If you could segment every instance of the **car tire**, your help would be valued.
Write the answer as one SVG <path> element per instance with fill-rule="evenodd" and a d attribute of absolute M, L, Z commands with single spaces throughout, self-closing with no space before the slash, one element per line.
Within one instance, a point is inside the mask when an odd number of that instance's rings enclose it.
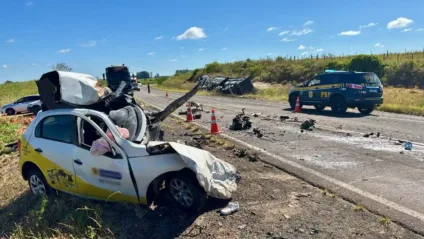
<path fill-rule="evenodd" d="M 374 111 L 375 107 L 376 106 L 370 105 L 372 106 L 358 106 L 358 110 L 361 114 L 365 115 L 369 115 L 370 114 Z"/>
<path fill-rule="evenodd" d="M 299 96 L 295 95 L 291 95 L 290 94 L 289 99 L 290 108 L 293 110 L 295 109 L 297 98 Z"/>
<path fill-rule="evenodd" d="M 203 188 L 199 184 L 195 176 L 185 173 L 175 173 L 167 179 L 166 183 L 166 187 L 171 198 L 182 210 L 190 213 L 194 213 L 198 212 L 202 209 L 205 204 L 207 199 L 207 195 Z"/>
<path fill-rule="evenodd" d="M 52 191 L 45 178 L 41 172 L 38 168 L 32 168 L 28 173 L 28 182 L 31 192 L 36 196 L 49 195 Z"/>
<path fill-rule="evenodd" d="M 338 113 L 342 113 L 346 112 L 348 107 L 347 108 L 347 103 L 343 96 L 339 95 L 336 95 L 332 97 L 330 101 L 331 105 L 331 108 L 333 112 Z"/>
<path fill-rule="evenodd" d="M 327 106 L 323 105 L 314 105 L 314 106 L 318 112 L 322 112 L 325 108 Z"/>
<path fill-rule="evenodd" d="M 5 113 L 8 115 L 14 115 L 16 113 L 14 109 L 10 108 L 9 108 L 5 110 Z"/>

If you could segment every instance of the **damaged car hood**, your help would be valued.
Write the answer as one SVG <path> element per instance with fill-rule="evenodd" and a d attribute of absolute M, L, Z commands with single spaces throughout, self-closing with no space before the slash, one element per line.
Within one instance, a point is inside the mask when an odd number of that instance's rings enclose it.
<path fill-rule="evenodd" d="M 236 177 L 237 171 L 234 166 L 222 160 L 217 158 L 209 152 L 204 150 L 181 144 L 173 142 L 154 142 L 149 142 L 148 147 L 163 144 L 168 144 L 179 154 L 186 165 L 194 172 L 199 183 L 208 195 L 216 198 L 225 199 L 231 199 L 232 195 L 237 189 Z"/>

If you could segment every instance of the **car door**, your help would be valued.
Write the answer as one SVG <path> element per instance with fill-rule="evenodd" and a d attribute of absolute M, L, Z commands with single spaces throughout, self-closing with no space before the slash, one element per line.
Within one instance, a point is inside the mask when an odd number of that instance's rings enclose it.
<path fill-rule="evenodd" d="M 76 120 L 74 116 L 70 115 L 54 115 L 45 117 L 38 123 L 34 132 L 34 136 L 30 140 L 30 150 L 33 151 L 32 155 L 34 155 L 33 161 L 40 169 L 44 175 L 49 185 L 53 188 L 63 191 L 73 193 L 78 193 L 78 189 L 76 183 L 75 174 L 73 166 L 72 155 L 77 139 L 77 135 Z"/>
<path fill-rule="evenodd" d="M 321 76 L 317 76 L 310 80 L 304 90 L 303 95 L 301 99 L 302 102 L 314 102 L 318 100 L 320 84 L 321 84 Z M 302 99 L 303 97 L 303 101 Z"/>
<path fill-rule="evenodd" d="M 78 118 L 78 142 L 77 146 L 72 154 L 75 171 L 77 178 L 77 183 L 80 194 L 90 198 L 103 199 L 103 200 L 125 202 L 138 203 L 138 197 L 130 172 L 128 161 L 124 152 L 115 144 L 108 143 L 109 147 L 113 148 L 116 153 L 110 152 L 99 156 L 95 156 L 90 153 L 90 149 L 95 141 L 101 138 L 106 138 L 105 130 L 103 130 L 93 121 L 87 118 Z"/>
<path fill-rule="evenodd" d="M 15 111 L 17 112 L 21 112 L 26 110 L 26 107 L 27 97 L 23 97 L 25 98 L 22 98 L 16 101 L 15 105 L 14 106 Z"/>

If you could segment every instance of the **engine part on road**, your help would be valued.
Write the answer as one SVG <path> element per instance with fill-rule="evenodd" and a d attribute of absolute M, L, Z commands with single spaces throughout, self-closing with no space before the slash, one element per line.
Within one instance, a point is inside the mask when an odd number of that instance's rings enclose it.
<path fill-rule="evenodd" d="M 251 117 L 245 116 L 245 110 L 243 107 L 242 112 L 242 113 L 235 116 L 237 117 L 233 118 L 232 123 L 229 128 L 230 130 L 237 131 L 249 129 L 252 127 L 252 121 L 251 123 L 250 118 Z"/>
<path fill-rule="evenodd" d="M 248 150 L 246 149 L 234 149 L 233 153 L 235 153 L 233 154 L 240 158 L 242 158 L 248 155 Z"/>
<path fill-rule="evenodd" d="M 263 134 L 261 130 L 257 128 L 254 128 L 253 130 L 254 136 L 255 134 L 258 138 L 262 138 L 263 136 Z"/>

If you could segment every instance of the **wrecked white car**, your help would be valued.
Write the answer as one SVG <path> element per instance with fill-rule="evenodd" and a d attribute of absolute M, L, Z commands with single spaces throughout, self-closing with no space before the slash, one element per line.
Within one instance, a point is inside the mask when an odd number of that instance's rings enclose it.
<path fill-rule="evenodd" d="M 72 103 L 63 99 L 70 99 L 65 92 L 60 90 L 64 81 L 71 81 L 69 77 L 82 86 L 78 75 L 55 73 L 37 82 L 44 106 L 44 110 L 38 113 L 21 138 L 19 143 L 20 159 L 19 163 L 23 178 L 28 181 L 31 191 L 35 194 L 48 194 L 54 189 L 89 198 L 112 201 L 146 204 L 153 201 L 157 192 L 162 188 L 163 184 L 173 200 L 183 209 L 190 211 L 197 211 L 201 209 L 208 196 L 229 200 L 237 188 L 236 179 L 237 175 L 235 167 L 215 157 L 207 151 L 172 142 L 153 141 L 150 132 L 151 120 L 138 105 L 128 105 L 120 109 L 111 109 L 106 112 L 90 109 L 69 107 Z M 43 97 L 47 91 L 41 94 L 46 82 L 54 82 L 50 86 L 55 87 L 56 98 Z M 90 101 L 96 98 L 92 91 L 80 90 L 79 105 L 87 98 L 84 94 L 88 92 Z M 92 108 L 92 101 L 86 108 Z M 58 107 L 63 103 L 68 107 Z M 57 109 L 51 109 L 54 104 Z"/>

